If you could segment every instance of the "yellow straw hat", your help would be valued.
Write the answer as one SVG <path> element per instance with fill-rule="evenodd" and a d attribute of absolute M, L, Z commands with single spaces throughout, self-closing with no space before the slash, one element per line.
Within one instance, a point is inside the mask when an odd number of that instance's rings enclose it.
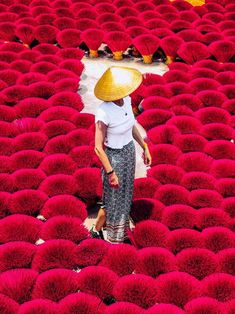
<path fill-rule="evenodd" d="M 94 93 L 97 98 L 104 101 L 114 101 L 125 97 L 133 92 L 138 88 L 142 81 L 142 74 L 137 70 L 133 68 L 116 66 L 112 66 L 106 70 L 97 83 L 94 90 Z"/>

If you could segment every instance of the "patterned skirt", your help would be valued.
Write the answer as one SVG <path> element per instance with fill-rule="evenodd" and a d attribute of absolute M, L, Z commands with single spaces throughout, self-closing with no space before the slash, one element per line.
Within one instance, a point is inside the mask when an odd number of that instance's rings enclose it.
<path fill-rule="evenodd" d="M 107 241 L 114 243 L 122 243 L 127 237 L 127 231 L 129 228 L 129 217 L 133 194 L 133 190 L 135 170 L 135 165 L 136 161 L 135 150 L 134 142 L 132 141 L 120 149 L 112 149 L 107 147 L 105 151 L 114 170 L 118 177 L 120 186 L 118 189 L 114 188 L 111 188 L 108 182 L 108 177 L 103 169 L 102 177 L 103 181 L 103 206 L 106 211 L 106 219 Z"/>

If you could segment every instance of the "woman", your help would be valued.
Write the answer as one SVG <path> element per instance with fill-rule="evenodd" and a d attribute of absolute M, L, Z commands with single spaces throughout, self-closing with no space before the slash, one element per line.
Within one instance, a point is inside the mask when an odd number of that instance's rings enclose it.
<path fill-rule="evenodd" d="M 99 212 L 96 226 L 91 230 L 93 236 L 100 231 L 106 219 L 107 240 L 112 243 L 121 243 L 127 240 L 127 231 L 129 228 L 129 216 L 132 200 L 135 169 L 135 149 L 133 137 L 143 149 L 143 155 L 145 164 L 149 166 L 151 163 L 151 157 L 147 145 L 143 140 L 135 124 L 135 119 L 132 110 L 131 103 L 131 99 L 128 95 L 138 88 L 142 81 L 142 76 L 140 72 L 134 69 L 125 67 L 111 67 L 105 72 L 96 85 L 94 92 L 96 97 L 104 101 L 99 107 L 96 116 L 95 151 L 103 166 L 102 172 L 103 186 L 103 208 Z"/>

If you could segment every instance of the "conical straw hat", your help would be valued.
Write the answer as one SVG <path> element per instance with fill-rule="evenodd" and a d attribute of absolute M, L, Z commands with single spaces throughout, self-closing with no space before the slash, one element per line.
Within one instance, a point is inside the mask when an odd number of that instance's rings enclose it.
<path fill-rule="evenodd" d="M 94 93 L 97 98 L 106 101 L 114 101 L 122 98 L 132 93 L 138 88 L 142 81 L 142 74 L 137 70 L 133 68 L 116 66 L 112 66 L 106 70 L 97 83 L 94 90 Z"/>

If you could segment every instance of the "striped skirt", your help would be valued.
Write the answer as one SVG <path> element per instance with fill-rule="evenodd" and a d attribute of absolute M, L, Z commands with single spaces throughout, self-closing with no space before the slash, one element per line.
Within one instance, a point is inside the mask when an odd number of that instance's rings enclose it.
<path fill-rule="evenodd" d="M 133 190 L 135 170 L 135 165 L 136 161 L 135 150 L 134 142 L 132 141 L 120 149 L 112 149 L 107 147 L 105 151 L 108 157 L 112 167 L 115 171 L 118 177 L 120 186 L 118 189 L 110 187 L 107 174 L 103 171 L 102 175 L 103 183 L 103 205 L 106 211 L 106 219 L 107 241 L 114 243 L 122 243 L 127 237 L 127 231 L 129 228 L 129 217 L 133 194 Z"/>

